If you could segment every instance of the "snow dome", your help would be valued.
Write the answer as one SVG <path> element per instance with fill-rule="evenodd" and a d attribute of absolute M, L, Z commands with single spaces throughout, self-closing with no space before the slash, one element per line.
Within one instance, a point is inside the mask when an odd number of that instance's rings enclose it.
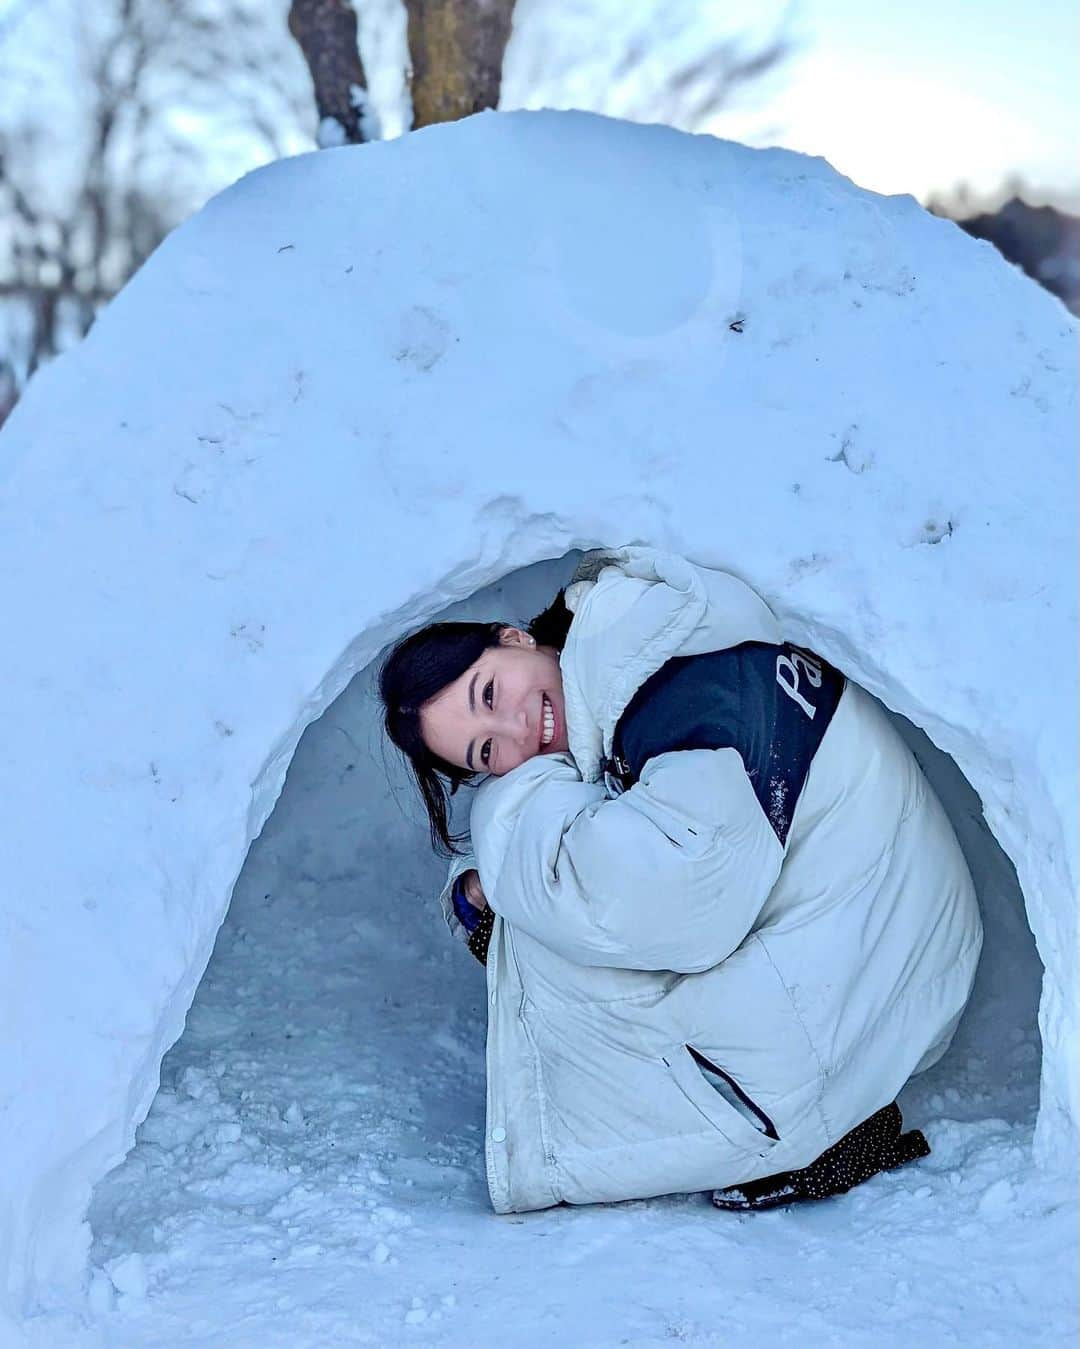
<path fill-rule="evenodd" d="M 1072 1155 L 1077 1118 L 1075 743 L 1074 323 L 1060 304 L 984 245 L 905 198 L 863 192 L 820 160 L 576 114 L 487 114 L 387 143 L 322 152 L 273 165 L 239 182 L 169 238 L 77 349 L 40 373 L 0 436 L 5 708 L 2 871 L 4 1052 L 0 1060 L 0 1270 L 12 1309 L 84 1281 L 91 1188 L 127 1153 L 156 1092 L 162 1056 L 180 1035 L 246 855 L 273 807 L 302 732 L 396 636 L 512 573 L 594 545 L 643 541 L 737 573 L 767 598 L 791 637 L 819 651 L 921 730 L 977 791 L 990 830 L 1015 866 L 1043 968 L 1041 1105 L 1034 1152 L 1045 1165 Z"/>

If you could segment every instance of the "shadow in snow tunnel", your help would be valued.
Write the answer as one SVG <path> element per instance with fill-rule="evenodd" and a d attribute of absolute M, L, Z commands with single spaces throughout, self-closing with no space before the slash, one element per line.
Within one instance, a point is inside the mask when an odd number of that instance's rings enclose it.
<path fill-rule="evenodd" d="M 183 1035 L 163 1061 L 160 1090 L 132 1153 L 95 1191 L 91 1214 L 97 1265 L 120 1252 L 174 1246 L 210 1224 L 259 1226 L 285 1244 L 302 1229 L 315 1194 L 331 1214 L 362 1213 L 378 1227 L 387 1260 L 411 1208 L 433 1203 L 486 1211 L 483 1153 L 485 990 L 481 971 L 462 945 L 449 938 L 435 904 L 445 865 L 430 853 L 425 818 L 396 752 L 383 742 L 370 666 L 302 736 L 276 807 L 250 851 Z M 978 798 L 954 762 L 913 725 L 896 720 L 946 807 L 972 869 L 983 910 L 986 939 L 973 997 L 947 1056 L 905 1088 L 900 1100 L 909 1125 L 996 1118 L 1021 1126 L 1033 1122 L 1038 1098 L 1039 1054 L 1036 1015 L 1042 972 L 1013 868 L 984 823 Z M 511 574 L 439 616 L 524 622 L 545 608 L 574 568 L 576 553 Z"/>

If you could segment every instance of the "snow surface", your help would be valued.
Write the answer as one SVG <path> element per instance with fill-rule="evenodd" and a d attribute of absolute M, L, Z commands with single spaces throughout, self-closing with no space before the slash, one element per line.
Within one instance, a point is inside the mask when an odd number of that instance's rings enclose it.
<path fill-rule="evenodd" d="M 179 1037 L 250 843 L 267 820 L 301 733 L 391 638 L 512 571 L 582 546 L 640 539 L 737 572 L 766 596 L 789 628 L 927 732 L 979 792 L 989 827 L 1016 866 L 1042 963 L 1042 1093 L 1031 1168 L 1029 1094 L 1039 1046 L 1013 1001 L 1034 967 L 1015 905 L 1002 904 L 995 986 L 1013 991 L 984 1003 L 983 1031 L 908 1090 L 935 1156 L 828 1206 L 723 1225 L 694 1198 L 495 1220 L 482 1193 L 479 971 L 432 926 L 433 863 L 420 826 L 389 814 L 380 759 L 356 758 L 279 857 L 285 802 L 257 847 L 139 1146 L 96 1196 L 94 1271 L 79 1333 L 110 1344 L 494 1342 L 512 1322 L 524 1342 L 545 1343 L 584 1316 L 614 1342 L 709 1338 L 724 1315 L 737 1336 L 904 1343 L 918 1325 L 931 1340 L 1050 1343 L 1069 1332 L 1076 1102 L 1074 323 L 1054 298 L 913 200 L 865 194 L 818 160 L 572 114 L 490 114 L 382 144 L 322 152 L 252 174 L 172 235 L 76 351 L 41 372 L 0 437 L 7 728 L 3 759 L 4 1058 L 0 1064 L 0 1265 L 11 1310 L 71 1305 L 85 1285 L 90 1187 L 125 1156 L 157 1090 L 162 1055 Z M 363 766 L 348 848 L 322 840 L 323 806 Z M 60 1343 L 60 1313 L 28 1324 L 40 1344 Z"/>

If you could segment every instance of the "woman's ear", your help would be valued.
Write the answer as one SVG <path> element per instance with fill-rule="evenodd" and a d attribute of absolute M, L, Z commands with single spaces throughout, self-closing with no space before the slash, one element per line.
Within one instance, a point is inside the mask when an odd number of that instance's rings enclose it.
<path fill-rule="evenodd" d="M 536 645 L 535 639 L 521 629 L 513 626 L 507 626 L 502 629 L 499 635 L 499 644 L 505 646 L 513 646 L 532 647 Z"/>

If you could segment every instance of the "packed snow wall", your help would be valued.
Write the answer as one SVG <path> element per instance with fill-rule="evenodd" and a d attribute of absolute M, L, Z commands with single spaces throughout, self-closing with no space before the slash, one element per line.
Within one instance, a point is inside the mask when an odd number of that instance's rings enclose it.
<path fill-rule="evenodd" d="M 820 160 L 576 114 L 490 114 L 389 142 L 285 161 L 241 181 L 168 239 L 77 350 L 40 373 L 0 436 L 0 550 L 7 724 L 1 757 L 4 1054 L 0 1058 L 0 1248 L 6 1300 L 15 1309 L 80 1286 L 90 1186 L 124 1155 L 153 1097 L 161 1057 L 179 1034 L 249 845 L 270 812 L 303 729 L 392 638 L 510 571 L 578 547 L 641 540 L 738 573 L 769 599 L 791 637 L 814 647 L 920 727 L 962 767 L 1019 876 L 1046 976 L 1039 1017 L 1045 1058 L 1036 1153 L 1048 1163 L 1072 1154 L 1077 1118 L 1075 746 L 1075 324 L 1059 304 L 983 245 L 904 198 L 864 193 Z"/>

